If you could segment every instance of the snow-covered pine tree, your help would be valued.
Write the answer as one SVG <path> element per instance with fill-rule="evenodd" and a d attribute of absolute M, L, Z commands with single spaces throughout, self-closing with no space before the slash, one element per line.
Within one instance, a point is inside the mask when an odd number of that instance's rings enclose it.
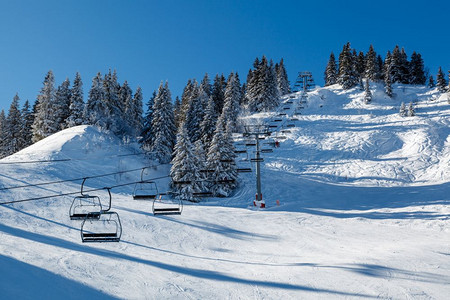
<path fill-rule="evenodd" d="M 4 110 L 2 109 L 0 112 L 0 158 L 3 158 L 8 155 L 5 149 L 6 140 L 5 136 L 6 126 L 6 118 Z"/>
<path fill-rule="evenodd" d="M 328 63 L 326 67 L 325 74 L 325 86 L 327 86 L 332 85 L 337 83 L 337 69 L 336 60 L 333 52 L 331 52 Z"/>
<path fill-rule="evenodd" d="M 382 81 L 384 80 L 384 76 L 383 65 L 384 65 L 383 60 L 380 54 L 379 56 L 378 54 L 377 59 L 377 69 L 376 67 L 377 73 L 377 77 L 376 75 L 377 80 Z"/>
<path fill-rule="evenodd" d="M 369 79 L 366 79 L 365 87 L 364 100 L 365 104 L 369 104 L 372 100 L 372 94 L 370 90 L 369 81 Z"/>
<path fill-rule="evenodd" d="M 59 125 L 56 121 L 53 114 L 55 100 L 54 99 L 55 95 L 54 86 L 54 76 L 52 71 L 50 70 L 47 74 L 44 80 L 42 88 L 37 98 L 37 102 L 36 111 L 34 118 L 34 122 L 32 126 L 33 132 L 33 136 L 32 141 L 36 142 L 58 131 L 59 130 L 58 125 Z"/>
<path fill-rule="evenodd" d="M 391 60 L 391 56 L 390 51 L 388 51 L 384 62 L 384 75 L 385 91 L 387 95 L 391 98 L 392 98 L 393 94 L 392 88 L 391 83 L 392 85 L 391 74 L 391 65 L 392 67 Z"/>
<path fill-rule="evenodd" d="M 363 52 L 361 51 L 360 51 L 356 59 L 356 70 L 359 78 L 361 78 L 361 79 L 365 77 L 366 59 L 366 58 Z"/>
<path fill-rule="evenodd" d="M 225 119 L 219 117 L 214 136 L 207 154 L 207 159 L 208 179 L 211 185 L 209 190 L 217 197 L 228 197 L 237 184 L 236 182 L 237 176 L 234 151 L 231 136 L 231 126 L 227 126 L 227 131 L 223 131 Z"/>
<path fill-rule="evenodd" d="M 401 79 L 401 83 L 404 84 L 409 84 L 411 81 L 410 67 L 410 63 L 408 60 L 407 55 L 404 49 L 405 48 L 402 48 L 400 54 L 400 61 Z"/>
<path fill-rule="evenodd" d="M 6 119 L 6 125 L 4 131 L 4 150 L 6 155 L 10 155 L 15 153 L 21 149 L 21 147 L 24 143 L 23 137 L 21 135 L 21 130 L 23 123 L 21 114 L 19 106 L 19 97 L 17 93 L 13 99 L 9 109 L 7 118 Z"/>
<path fill-rule="evenodd" d="M 219 76 L 218 74 L 217 74 L 214 79 L 213 85 L 212 87 L 212 91 L 211 95 L 215 104 L 215 114 L 220 115 L 222 111 L 224 103 L 224 95 L 226 83 L 225 76 L 224 78 L 223 74 Z"/>
<path fill-rule="evenodd" d="M 290 93 L 290 85 L 285 67 L 283 58 L 281 58 L 280 63 L 275 65 L 276 76 L 277 80 L 277 85 L 278 91 L 280 96 Z"/>
<path fill-rule="evenodd" d="M 439 67 L 438 72 L 436 78 L 436 85 L 439 91 L 439 92 L 444 93 L 447 91 L 447 84 L 444 73 L 443 72 L 441 67 Z"/>
<path fill-rule="evenodd" d="M 175 124 L 177 128 L 178 129 L 182 122 L 182 108 L 180 99 L 177 95 L 174 104 L 174 110 Z"/>
<path fill-rule="evenodd" d="M 228 78 L 225 93 L 225 102 L 221 116 L 223 118 L 226 120 L 226 123 L 230 123 L 231 129 L 234 132 L 236 132 L 237 126 L 237 121 L 240 110 L 239 101 L 241 97 L 241 87 L 239 79 L 237 74 L 231 73 Z"/>
<path fill-rule="evenodd" d="M 138 86 L 132 100 L 132 104 L 130 114 L 134 116 L 134 121 L 132 124 L 133 131 L 134 131 L 132 136 L 137 137 L 140 133 L 142 131 L 143 123 L 143 99 L 142 90 L 140 86 Z"/>
<path fill-rule="evenodd" d="M 107 120 L 107 113 L 105 104 L 103 100 L 104 98 L 104 90 L 102 76 L 100 72 L 93 78 L 91 88 L 89 92 L 88 99 L 83 112 L 83 118 L 87 124 L 97 126 L 101 128 L 106 128 Z"/>
<path fill-rule="evenodd" d="M 22 120 L 21 133 L 20 133 L 23 139 L 23 143 L 24 144 L 20 145 L 20 149 L 22 149 L 31 145 L 32 143 L 32 125 L 34 120 L 34 116 L 30 110 L 30 105 L 28 100 L 26 100 L 21 111 Z"/>
<path fill-rule="evenodd" d="M 356 75 L 355 66 L 354 56 L 349 42 L 343 46 L 343 49 L 339 56 L 339 69 L 337 81 L 344 89 L 349 89 L 353 87 L 358 83 L 358 79 Z"/>
<path fill-rule="evenodd" d="M 118 93 L 118 102 L 123 109 L 125 110 L 123 116 L 121 127 L 122 128 L 121 133 L 128 137 L 135 137 L 138 133 L 134 131 L 133 125 L 135 121 L 133 113 L 133 93 L 126 80 L 120 87 Z"/>
<path fill-rule="evenodd" d="M 368 79 L 374 82 L 377 81 L 379 76 L 378 71 L 379 73 L 377 62 L 377 55 L 372 45 L 370 45 L 369 49 L 366 55 L 365 76 Z"/>
<path fill-rule="evenodd" d="M 264 97 L 266 99 L 265 103 L 265 110 L 271 110 L 276 108 L 280 103 L 280 96 L 279 91 L 277 87 L 277 79 L 275 69 L 275 67 L 272 60 L 270 60 L 267 70 Z M 231 125 L 232 131 L 234 125 L 232 123 L 232 127 Z"/>
<path fill-rule="evenodd" d="M 212 92 L 212 88 L 209 77 L 208 73 L 205 73 L 205 74 L 200 84 L 200 88 L 205 92 L 208 98 L 210 97 Z"/>
<path fill-rule="evenodd" d="M 80 125 L 84 123 L 83 114 L 85 103 L 84 105 L 83 92 L 83 85 L 80 74 L 77 72 L 75 77 L 71 91 L 70 105 L 69 108 L 69 116 L 66 121 L 66 126 L 71 127 Z"/>
<path fill-rule="evenodd" d="M 189 105 L 194 87 L 194 83 L 193 80 L 189 79 L 185 87 L 184 88 L 181 98 L 181 111 L 180 118 L 178 122 L 180 124 L 186 120 L 186 115 Z"/>
<path fill-rule="evenodd" d="M 154 107 L 154 101 L 157 95 L 155 90 L 153 93 L 148 102 L 146 103 L 147 109 L 146 113 L 143 120 L 143 128 L 141 134 L 141 138 L 138 142 L 142 145 L 140 147 L 145 151 L 150 151 L 152 147 L 154 139 L 154 131 L 152 128 L 153 113 Z M 181 108 L 181 103 L 180 106 Z"/>
<path fill-rule="evenodd" d="M 202 142 L 205 148 L 205 149 L 209 149 L 211 142 L 213 138 L 217 121 L 218 116 L 216 114 L 215 109 L 215 105 L 214 101 L 212 97 L 210 97 L 208 103 L 207 107 L 205 111 L 204 117 L 200 125 L 201 137 Z"/>
<path fill-rule="evenodd" d="M 199 84 L 195 81 L 193 83 L 193 88 L 190 96 L 189 102 L 186 113 L 185 124 L 190 139 L 193 143 L 198 140 L 201 136 L 200 128 L 200 124 L 203 119 L 204 114 L 203 105 L 203 96 L 204 92 L 200 90 Z"/>
<path fill-rule="evenodd" d="M 435 87 L 436 85 L 434 79 L 432 75 L 430 75 L 429 78 L 428 82 L 428 86 L 430 89 Z"/>
<path fill-rule="evenodd" d="M 391 78 L 391 83 L 401 83 L 403 78 L 402 65 L 402 60 L 400 50 L 398 45 L 397 44 L 390 57 L 390 71 L 389 73 Z"/>
<path fill-rule="evenodd" d="M 56 89 L 55 96 L 55 102 L 53 106 L 53 117 L 58 125 L 58 130 L 67 128 L 66 124 L 68 119 L 70 115 L 70 107 L 71 95 L 70 82 L 67 77 L 64 82 Z"/>
<path fill-rule="evenodd" d="M 173 158 L 171 162 L 172 166 L 170 172 L 171 180 L 171 189 L 176 198 L 191 201 L 196 201 L 193 193 L 201 191 L 201 185 L 203 185 L 200 169 L 194 152 L 194 147 L 190 140 L 185 123 L 182 123 L 177 133 L 176 138 L 177 142 L 174 148 Z"/>
<path fill-rule="evenodd" d="M 411 60 L 409 65 L 410 67 L 409 73 L 410 75 L 410 84 L 424 85 L 426 82 L 426 78 L 424 68 L 424 63 L 422 58 L 420 54 L 418 54 L 414 51 L 411 56 Z"/>
<path fill-rule="evenodd" d="M 123 104 L 119 100 L 119 96 L 120 86 L 117 80 L 117 74 L 115 70 L 112 74 L 110 69 L 109 73 L 105 75 L 103 82 L 104 98 L 101 100 L 103 101 L 107 118 L 106 121 L 106 129 L 110 130 L 114 133 L 120 136 L 123 135 L 125 129 L 123 124 L 125 108 Z"/>
<path fill-rule="evenodd" d="M 411 103 L 410 101 L 408 108 L 408 110 L 407 115 L 411 117 L 414 116 L 415 116 L 415 108 L 412 101 Z"/>
<path fill-rule="evenodd" d="M 152 125 L 154 140 L 150 150 L 155 158 L 161 163 L 169 163 L 172 158 L 173 148 L 175 144 L 176 134 L 176 130 L 171 95 L 167 81 L 164 85 L 161 81 L 157 95 L 154 101 Z"/>
<path fill-rule="evenodd" d="M 400 107 L 399 114 L 399 115 L 403 117 L 407 116 L 407 112 L 408 113 L 406 109 L 406 107 L 404 103 L 405 102 L 402 102 Z"/>

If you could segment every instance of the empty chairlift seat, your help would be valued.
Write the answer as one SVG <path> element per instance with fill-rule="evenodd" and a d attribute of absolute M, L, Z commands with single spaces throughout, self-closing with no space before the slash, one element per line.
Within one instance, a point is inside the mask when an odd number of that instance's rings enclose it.
<path fill-rule="evenodd" d="M 181 200 L 164 198 L 163 198 L 161 194 L 160 197 L 156 198 L 153 202 L 152 209 L 153 214 L 156 215 L 180 215 L 182 212 L 183 208 L 183 204 Z"/>
<path fill-rule="evenodd" d="M 157 197 L 158 193 L 158 191 L 156 183 L 152 181 L 142 181 L 137 183 L 136 183 L 133 194 L 133 199 L 136 200 L 153 200 Z"/>
<path fill-rule="evenodd" d="M 84 178 L 81 187 L 81 191 L 79 196 L 74 197 L 71 206 L 69 210 L 69 216 L 71 220 L 83 220 L 86 218 L 96 218 L 99 216 L 94 212 L 98 213 L 102 210 L 102 206 L 100 198 L 98 196 L 85 194 L 83 190 L 85 182 L 88 178 Z"/>
<path fill-rule="evenodd" d="M 122 227 L 121 222 L 119 216 L 116 212 L 110 211 L 112 199 L 111 195 L 110 188 L 107 188 L 109 196 L 109 204 L 108 208 L 99 212 L 92 212 L 87 214 L 81 225 L 81 230 L 80 230 L 82 242 L 119 242 L 122 234 Z"/>

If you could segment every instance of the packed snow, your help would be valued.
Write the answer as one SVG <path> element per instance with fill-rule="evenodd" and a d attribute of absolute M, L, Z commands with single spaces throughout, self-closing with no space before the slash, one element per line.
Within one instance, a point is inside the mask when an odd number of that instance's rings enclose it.
<path fill-rule="evenodd" d="M 278 111 L 251 115 L 242 120 L 247 123 L 278 125 L 269 140 L 281 143 L 272 153 L 263 153 L 262 188 L 267 209 L 259 209 L 252 206 L 255 193 L 255 173 L 241 173 L 239 187 L 230 198 L 208 198 L 198 204 L 185 203 L 183 214 L 174 216 L 152 216 L 152 201 L 132 200 L 133 183 L 140 180 L 141 168 L 146 166 L 145 179 L 155 179 L 160 193 L 168 190 L 170 165 L 159 165 L 145 158 L 136 146 L 122 144 L 116 137 L 87 125 L 63 130 L 1 161 L 0 194 L 5 202 L 72 193 L 65 196 L 0 205 L 0 289 L 2 298 L 51 298 L 204 299 L 315 299 L 343 298 L 448 299 L 450 292 L 450 108 L 446 95 L 422 86 L 394 85 L 395 98 L 386 98 L 381 85 L 372 85 L 372 103 L 364 104 L 364 92 L 356 88 L 344 92 L 338 85 L 311 90 L 305 104 L 300 104 L 301 92 L 284 97 Z M 79 221 L 69 219 L 69 208 L 80 187 L 82 177 L 93 177 L 86 180 L 86 190 L 94 190 L 112 186 L 112 210 L 120 215 L 124 233 L 119 243 L 81 243 Z M 416 117 L 401 117 L 398 113 L 401 102 L 416 104 Z M 247 154 L 239 154 L 237 165 L 254 167 L 248 160 L 255 148 L 250 146 Z M 8 188 L 70 179 L 74 181 L 12 189 Z M 90 191 L 107 202 L 107 190 Z M 118 172 L 105 178 L 94 176 Z M 236 147 L 242 147 L 237 136 Z M 280 117 L 282 122 L 271 122 Z"/>

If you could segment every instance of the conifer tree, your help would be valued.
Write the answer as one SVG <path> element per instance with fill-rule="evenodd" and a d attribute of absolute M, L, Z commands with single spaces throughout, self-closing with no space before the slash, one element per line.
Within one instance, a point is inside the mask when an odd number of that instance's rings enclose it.
<path fill-rule="evenodd" d="M 53 113 L 54 109 L 54 99 L 55 95 L 54 86 L 54 76 L 52 71 L 50 70 L 47 74 L 44 80 L 42 88 L 37 98 L 36 112 L 33 125 L 33 136 L 32 141 L 36 142 L 58 131 L 59 129 Z"/>
<path fill-rule="evenodd" d="M 391 66 L 392 68 L 391 59 L 391 55 L 389 51 L 388 50 L 386 57 L 385 56 L 384 69 L 384 75 L 385 91 L 387 95 L 388 95 L 391 99 L 393 95 L 391 83 L 392 83 L 391 76 Z"/>
<path fill-rule="evenodd" d="M 410 73 L 410 84 L 424 85 L 426 82 L 426 78 L 424 68 L 424 63 L 422 58 L 420 54 L 416 54 L 415 50 L 411 56 L 409 75 Z"/>
<path fill-rule="evenodd" d="M 377 56 L 372 45 L 370 45 L 369 50 L 367 53 L 366 58 L 365 73 L 365 77 L 370 80 L 374 82 L 378 80 L 379 78 L 379 73 L 377 60 Z"/>
<path fill-rule="evenodd" d="M 22 149 L 31 145 L 32 143 L 32 125 L 34 120 L 34 116 L 30 110 L 29 100 L 26 100 L 21 111 L 22 121 L 21 131 L 20 135 L 21 135 L 23 140 L 23 144 L 19 146 L 21 150 Z"/>
<path fill-rule="evenodd" d="M 129 124 L 131 130 L 130 130 L 129 134 L 134 138 L 138 136 L 141 132 L 143 127 L 143 100 L 142 91 L 140 87 L 138 86 L 134 95 L 132 98 L 131 103 L 127 107 L 126 113 L 130 121 Z"/>
<path fill-rule="evenodd" d="M 150 151 L 151 151 L 154 157 L 161 163 L 167 163 L 171 161 L 172 157 L 173 148 L 175 144 L 176 130 L 171 95 L 167 81 L 164 85 L 161 81 L 157 95 L 154 101 L 152 125 L 154 140 Z"/>
<path fill-rule="evenodd" d="M 214 101 L 212 97 L 210 97 L 208 103 L 207 108 L 206 108 L 204 117 L 200 125 L 201 136 L 201 140 L 205 148 L 205 149 L 209 149 L 211 142 L 213 138 L 216 126 L 217 120 L 217 116 L 215 110 L 215 105 Z"/>
<path fill-rule="evenodd" d="M 325 86 L 327 86 L 332 85 L 337 83 L 337 67 L 335 57 L 333 52 L 331 52 L 327 66 L 325 72 Z"/>
<path fill-rule="evenodd" d="M 70 103 L 69 110 L 69 116 L 66 121 L 66 126 L 71 127 L 81 125 L 84 123 L 83 114 L 84 108 L 83 89 L 82 87 L 83 85 L 80 74 L 77 72 L 75 77 L 71 91 Z"/>
<path fill-rule="evenodd" d="M 204 96 L 204 92 L 201 90 L 196 81 L 194 83 L 194 87 L 191 94 L 191 98 L 189 100 L 189 104 L 186 113 L 185 125 L 188 133 L 188 135 L 193 143 L 198 140 L 201 136 L 200 128 L 200 124 L 203 119 L 204 113 L 203 106 Z"/>
<path fill-rule="evenodd" d="M 152 127 L 153 115 L 154 105 L 154 101 L 157 95 L 155 90 L 153 93 L 146 105 L 147 106 L 147 110 L 143 120 L 143 128 L 141 134 L 141 138 L 139 142 L 141 144 L 141 148 L 145 151 L 150 151 L 152 147 L 154 140 L 154 131 Z"/>
<path fill-rule="evenodd" d="M 64 129 L 66 128 L 67 120 L 70 115 L 70 103 L 71 95 L 70 82 L 67 78 L 57 89 L 55 93 L 55 102 L 53 106 L 53 117 L 58 126 L 58 130 Z"/>
<path fill-rule="evenodd" d="M 186 114 L 191 98 L 194 87 L 194 80 L 193 82 L 190 78 L 184 88 L 181 98 L 181 113 L 179 123 L 184 122 L 186 118 Z"/>
<path fill-rule="evenodd" d="M 283 57 L 280 61 L 280 63 L 275 65 L 275 69 L 277 81 L 277 85 L 278 91 L 280 96 L 290 93 L 290 85 L 285 67 Z"/>
<path fill-rule="evenodd" d="M 175 124 L 177 128 L 177 130 L 180 126 L 182 122 L 182 108 L 180 99 L 177 95 L 174 104 L 174 110 Z"/>
<path fill-rule="evenodd" d="M 391 83 L 401 83 L 403 79 L 402 66 L 402 60 L 400 50 L 398 46 L 398 44 L 394 49 L 390 58 L 390 63 L 389 68 L 390 66 L 390 73 L 389 71 Z"/>
<path fill-rule="evenodd" d="M 443 72 L 441 68 L 442 67 L 439 67 L 436 79 L 436 85 L 439 91 L 439 92 L 444 93 L 447 91 L 447 84 L 444 73 Z"/>
<path fill-rule="evenodd" d="M 210 97 L 212 92 L 212 88 L 209 77 L 208 73 L 205 73 L 205 74 L 200 84 L 200 88 L 201 88 L 204 93 L 205 91 L 205 93 L 208 98 Z"/>
<path fill-rule="evenodd" d="M 428 86 L 430 89 L 435 87 L 436 85 L 434 79 L 432 75 L 430 75 L 429 78 L 428 82 Z"/>
<path fill-rule="evenodd" d="M 410 63 L 408 60 L 407 55 L 404 49 L 405 48 L 402 48 L 400 54 L 400 60 L 401 82 L 403 84 L 409 84 L 411 80 L 410 67 Z"/>
<path fill-rule="evenodd" d="M 404 103 L 405 102 L 402 102 L 400 107 L 399 114 L 399 115 L 403 117 L 407 116 L 408 112 L 407 113 L 406 107 Z"/>
<path fill-rule="evenodd" d="M 123 117 L 121 121 L 121 131 L 120 133 L 125 135 L 129 137 L 132 136 L 136 136 L 138 132 L 135 132 L 134 124 L 136 115 L 134 115 L 133 109 L 133 94 L 132 90 L 129 86 L 127 81 L 125 80 L 123 84 L 119 87 L 118 94 L 118 102 L 120 108 L 124 109 Z"/>
<path fill-rule="evenodd" d="M 23 137 L 21 136 L 22 118 L 19 106 L 19 97 L 17 93 L 13 99 L 9 109 L 4 131 L 4 150 L 6 155 L 10 155 L 15 153 L 21 149 L 21 147 L 24 143 Z"/>
<path fill-rule="evenodd" d="M 101 128 L 106 128 L 107 120 L 107 110 L 104 100 L 104 90 L 102 77 L 100 72 L 93 78 L 91 88 L 89 92 L 88 99 L 83 112 L 83 118 L 87 124 L 97 126 Z"/>
<path fill-rule="evenodd" d="M 265 110 L 271 110 L 276 108 L 280 103 L 280 95 L 279 91 L 277 87 L 277 79 L 275 69 L 275 67 L 272 60 L 270 60 L 267 70 L 266 78 L 264 97 L 266 98 L 265 105 Z M 232 130 L 234 125 L 231 126 Z"/>
<path fill-rule="evenodd" d="M 229 123 L 233 132 L 236 132 L 237 126 L 237 120 L 240 108 L 239 105 L 239 100 L 241 97 L 241 87 L 239 79 L 237 74 L 231 73 L 228 78 L 225 93 L 225 102 L 221 116 L 225 119 L 227 123 Z"/>
<path fill-rule="evenodd" d="M 115 70 L 112 74 L 110 69 L 109 73 L 105 75 L 103 82 L 103 88 L 104 92 L 102 101 L 105 108 L 106 118 L 106 129 L 110 130 L 114 133 L 120 136 L 124 133 L 125 128 L 123 122 L 125 109 L 124 104 L 119 101 L 119 94 L 120 86 L 117 80 L 117 74 Z"/>
<path fill-rule="evenodd" d="M 377 66 L 376 71 L 377 69 L 377 74 L 376 76 L 377 80 L 382 81 L 384 80 L 383 62 L 383 60 L 381 56 L 382 55 L 378 55 L 377 58 Z"/>
<path fill-rule="evenodd" d="M 350 42 L 344 45 L 343 49 L 339 56 L 339 71 L 337 81 L 344 89 L 349 89 L 353 87 L 358 83 L 358 79 L 356 75 L 355 66 L 354 56 L 351 51 Z"/>
<path fill-rule="evenodd" d="M 356 70 L 359 78 L 361 78 L 361 79 L 365 77 L 366 63 L 366 58 L 363 52 L 361 51 L 360 51 L 356 59 Z"/>
<path fill-rule="evenodd" d="M 5 149 L 6 137 L 5 138 L 6 126 L 6 118 L 4 110 L 2 109 L 0 112 L 0 158 L 3 158 L 8 155 Z"/>
<path fill-rule="evenodd" d="M 365 90 L 364 97 L 364 101 L 367 105 L 368 104 L 372 101 L 372 94 L 370 90 L 369 81 L 369 79 L 366 79 Z"/>
<path fill-rule="evenodd" d="M 212 92 L 211 96 L 215 104 L 215 114 L 220 115 L 222 111 L 224 103 L 224 95 L 226 83 L 225 76 L 224 78 L 223 74 L 220 76 L 217 74 L 214 79 L 213 85 L 212 88 Z"/>
<path fill-rule="evenodd" d="M 194 152 L 194 147 L 190 140 L 185 123 L 182 123 L 178 131 L 176 138 L 177 142 L 174 148 L 173 158 L 171 162 L 172 166 L 170 171 L 170 175 L 172 180 L 171 185 L 171 189 L 176 198 L 191 201 L 196 201 L 193 194 L 201 191 L 200 185 L 204 183 L 200 182 L 201 178 L 201 174 Z"/>
<path fill-rule="evenodd" d="M 414 106 L 412 102 L 410 102 L 408 108 L 408 116 L 413 117 L 411 116 L 415 116 L 415 110 Z"/>
<path fill-rule="evenodd" d="M 208 178 L 211 184 L 210 191 L 217 197 L 228 197 L 236 186 L 236 182 L 237 174 L 235 166 L 235 156 L 231 136 L 231 126 L 226 126 L 227 129 L 224 133 L 224 119 L 219 117 L 214 136 L 207 154 L 207 169 L 210 170 Z"/>

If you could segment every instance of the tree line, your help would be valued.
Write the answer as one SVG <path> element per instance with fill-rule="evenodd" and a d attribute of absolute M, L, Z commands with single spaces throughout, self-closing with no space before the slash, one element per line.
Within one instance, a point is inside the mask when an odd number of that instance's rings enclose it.
<path fill-rule="evenodd" d="M 343 47 L 337 62 L 333 52 L 330 55 L 324 74 L 325 86 L 336 84 L 340 84 L 344 89 L 349 89 L 358 85 L 364 88 L 363 79 L 373 82 L 383 82 L 385 86 L 385 91 L 388 96 L 392 98 L 392 84 L 397 83 L 408 84 L 425 85 L 428 78 L 428 86 L 431 88 L 437 86 L 440 92 L 446 92 L 449 91 L 445 77 L 440 66 L 437 74 L 435 83 L 433 76 L 428 74 L 425 68 L 423 59 L 420 53 L 413 51 L 409 60 L 404 48 L 397 46 L 391 51 L 387 51 L 384 60 L 380 55 L 375 52 L 374 48 L 371 44 L 367 53 L 353 49 L 348 41 Z"/>
<path fill-rule="evenodd" d="M 127 82 L 119 83 L 116 71 L 110 71 L 103 76 L 100 72 L 93 78 L 86 102 L 84 101 L 83 84 L 80 74 L 76 73 L 72 86 L 68 78 L 55 88 L 54 74 L 51 70 L 46 74 L 41 90 L 32 108 L 27 100 L 20 110 L 18 94 L 14 97 L 7 115 L 2 109 L 0 113 L 0 156 L 5 157 L 61 130 L 78 125 L 93 125 L 112 132 L 126 142 L 137 141 L 144 152 L 161 163 L 172 163 L 171 175 L 173 192 L 184 199 L 193 200 L 198 193 L 210 193 L 215 196 L 228 196 L 237 185 L 237 173 L 232 138 L 232 133 L 241 130 L 237 115 L 253 112 L 259 112 L 271 110 L 278 106 L 280 96 L 290 92 L 289 83 L 283 60 L 275 64 L 264 56 L 256 59 L 248 73 L 246 83 L 241 83 L 239 75 L 233 71 L 228 77 L 217 74 L 212 83 L 207 73 L 199 84 L 196 79 L 189 79 L 180 98 L 173 102 L 168 83 L 163 81 L 147 102 L 145 115 L 142 92 L 139 86 L 134 93 Z"/>

